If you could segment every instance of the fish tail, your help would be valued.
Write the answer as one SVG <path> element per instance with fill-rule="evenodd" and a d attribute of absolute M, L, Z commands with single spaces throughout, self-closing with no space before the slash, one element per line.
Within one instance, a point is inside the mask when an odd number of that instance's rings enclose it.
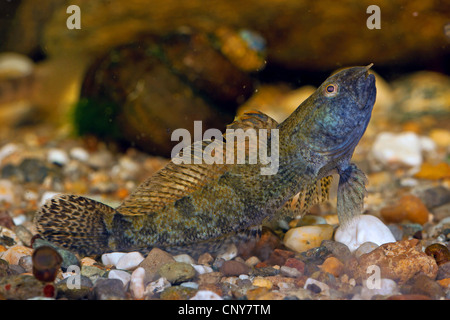
<path fill-rule="evenodd" d="M 109 242 L 111 234 L 105 221 L 108 217 L 112 217 L 117 212 L 112 208 L 94 200 L 79 196 L 69 195 L 58 195 L 46 201 L 44 205 L 39 209 L 35 216 L 35 224 L 38 232 L 44 239 L 53 243 L 61 247 L 77 253 L 86 255 L 103 253 L 110 250 Z"/>

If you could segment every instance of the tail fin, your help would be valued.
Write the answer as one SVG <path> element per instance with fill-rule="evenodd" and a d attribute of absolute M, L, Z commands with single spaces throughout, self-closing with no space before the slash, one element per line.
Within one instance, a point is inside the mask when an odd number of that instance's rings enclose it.
<path fill-rule="evenodd" d="M 43 238 L 61 247 L 80 254 L 99 254 L 109 250 L 108 242 L 110 233 L 105 222 L 106 216 L 110 217 L 116 213 L 115 209 L 94 200 L 78 196 L 70 195 L 58 195 L 48 200 L 40 209 L 36 214 L 35 219 L 37 230 Z"/>

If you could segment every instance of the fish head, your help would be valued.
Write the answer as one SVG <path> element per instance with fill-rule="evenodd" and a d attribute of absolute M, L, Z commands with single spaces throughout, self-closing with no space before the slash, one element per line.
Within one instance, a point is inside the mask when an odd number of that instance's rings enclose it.
<path fill-rule="evenodd" d="M 372 64 L 366 67 L 353 67 L 345 69 L 333 75 L 326 79 L 311 97 L 308 98 L 310 106 L 306 128 L 309 146 L 317 152 L 327 156 L 330 160 L 345 157 L 343 156 L 351 157 L 355 148 L 365 131 L 369 122 L 376 96 L 375 76 L 368 72 Z"/>

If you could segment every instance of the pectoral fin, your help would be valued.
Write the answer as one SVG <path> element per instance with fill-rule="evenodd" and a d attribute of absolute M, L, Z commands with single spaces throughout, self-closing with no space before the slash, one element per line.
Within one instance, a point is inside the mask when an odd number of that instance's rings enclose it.
<path fill-rule="evenodd" d="M 341 225 L 344 225 L 351 221 L 353 217 L 360 215 L 363 210 L 364 198 L 367 193 L 365 186 L 367 182 L 367 179 L 364 173 L 354 164 L 349 164 L 351 165 L 344 170 L 339 170 L 340 179 L 339 181 L 337 197 L 337 211 L 339 219 Z"/>

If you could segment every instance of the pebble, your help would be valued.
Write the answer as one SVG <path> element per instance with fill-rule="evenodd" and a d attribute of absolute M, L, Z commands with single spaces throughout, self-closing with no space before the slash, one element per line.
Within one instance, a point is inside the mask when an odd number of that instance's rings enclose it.
<path fill-rule="evenodd" d="M 298 269 L 293 267 L 289 267 L 285 265 L 286 266 L 281 266 L 280 270 L 280 274 L 284 276 L 295 278 L 297 278 L 301 276 L 303 274 Z"/>
<path fill-rule="evenodd" d="M 33 266 L 32 257 L 28 255 L 27 256 L 23 256 L 19 259 L 18 264 L 20 266 L 24 269 L 26 273 L 32 273 Z"/>
<path fill-rule="evenodd" d="M 425 205 L 428 209 L 432 209 L 441 206 L 445 204 L 450 203 L 450 190 L 443 186 L 437 186 L 435 187 L 428 188 L 419 193 L 418 197 L 419 196 Z"/>
<path fill-rule="evenodd" d="M 121 280 L 124 286 L 124 288 L 126 288 L 131 279 L 131 275 L 129 272 L 122 270 L 113 269 L 108 272 L 108 278 L 111 279 L 116 279 Z"/>
<path fill-rule="evenodd" d="M 415 294 L 426 295 L 432 299 L 437 300 L 445 296 L 445 293 L 442 287 L 436 282 L 426 275 L 421 274 L 415 277 L 413 285 L 412 285 L 410 293 Z"/>
<path fill-rule="evenodd" d="M 142 299 L 144 298 L 145 288 L 144 282 L 145 274 L 145 269 L 141 267 L 139 267 L 135 269 L 131 275 L 130 280 L 130 292 L 132 296 L 136 299 Z"/>
<path fill-rule="evenodd" d="M 430 256 L 432 256 L 435 260 L 438 266 L 439 266 L 446 263 L 450 261 L 450 253 L 449 249 L 445 246 L 439 243 L 435 243 L 430 245 L 425 249 L 425 253 Z"/>
<path fill-rule="evenodd" d="M 319 293 L 323 295 L 328 296 L 330 295 L 330 289 L 328 285 L 322 282 L 312 278 L 307 278 L 304 285 L 304 289 L 308 289 L 312 291 L 314 293 Z M 312 286 L 315 286 L 319 289 L 309 288 Z"/>
<path fill-rule="evenodd" d="M 256 265 L 261 262 L 259 258 L 255 256 L 253 256 L 249 257 L 246 261 L 245 259 L 245 264 L 250 267 L 254 267 Z"/>
<path fill-rule="evenodd" d="M 108 253 L 104 254 L 101 256 L 101 260 L 104 265 L 111 265 L 116 266 L 118 262 L 126 253 L 122 252 L 111 252 L 113 253 Z"/>
<path fill-rule="evenodd" d="M 88 298 L 88 296 L 91 292 L 94 286 L 92 282 L 89 278 L 79 275 L 79 282 L 77 285 L 71 283 L 69 286 L 68 281 L 71 281 L 71 279 L 65 278 L 60 281 L 56 284 L 57 294 L 58 299 L 62 298 L 66 298 L 72 300 L 78 300 Z"/>
<path fill-rule="evenodd" d="M 343 243 L 331 240 L 326 240 L 322 241 L 321 246 L 323 246 L 327 248 L 335 257 L 342 261 L 345 261 L 351 258 L 352 254 L 349 248 L 344 244 Z"/>
<path fill-rule="evenodd" d="M 69 159 L 69 157 L 65 151 L 61 149 L 57 149 L 56 148 L 48 150 L 47 157 L 47 161 L 58 165 L 63 166 L 68 163 Z"/>
<path fill-rule="evenodd" d="M 450 278 L 450 262 L 445 262 L 447 263 L 442 263 L 438 268 L 438 272 L 436 278 L 438 280 L 440 280 Z"/>
<path fill-rule="evenodd" d="M 361 215 L 356 218 L 345 226 L 341 226 L 336 230 L 334 240 L 344 244 L 353 252 L 362 244 L 369 241 L 379 245 L 392 242 L 395 242 L 395 238 L 387 226 L 376 217 L 371 215 Z"/>
<path fill-rule="evenodd" d="M 152 297 L 154 295 L 159 293 L 163 291 L 167 288 L 171 286 L 171 284 L 166 278 L 162 277 L 161 276 L 158 280 L 151 282 L 146 286 L 144 294 L 146 296 Z"/>
<path fill-rule="evenodd" d="M 250 270 L 250 268 L 244 263 L 234 260 L 228 260 L 230 261 L 225 261 L 222 265 L 220 269 L 220 272 L 225 276 L 238 276 L 242 274 L 247 274 Z"/>
<path fill-rule="evenodd" d="M 286 247 L 296 252 L 303 252 L 315 247 L 319 247 L 323 240 L 331 240 L 333 233 L 333 226 L 326 224 L 318 225 L 300 227 L 289 229 L 286 233 L 284 239 L 284 243 Z"/>
<path fill-rule="evenodd" d="M 159 268 L 163 265 L 167 263 L 175 261 L 173 257 L 168 253 L 158 248 L 153 248 L 148 254 L 144 260 L 138 266 L 145 269 L 145 276 L 146 274 L 145 283 L 151 282 L 155 280 L 160 277 L 158 273 Z"/>
<path fill-rule="evenodd" d="M 370 241 L 362 244 L 356 250 L 354 254 L 358 258 L 364 254 L 368 253 L 380 246 Z"/>
<path fill-rule="evenodd" d="M 2 252 L 0 252 L 0 258 L 6 261 L 10 264 L 18 264 L 21 257 L 25 256 L 29 256 L 32 255 L 33 251 L 31 248 L 20 245 L 16 245 L 11 247 L 6 251 Z"/>
<path fill-rule="evenodd" d="M 369 253 L 362 255 L 359 259 L 359 274 L 364 279 L 368 278 L 373 272 L 368 272 L 369 268 L 374 265 L 379 266 L 381 275 L 385 278 L 389 278 L 402 284 L 421 272 L 431 278 L 436 278 L 438 267 L 435 260 L 422 252 L 420 242 L 416 239 L 412 239 L 383 244 Z"/>
<path fill-rule="evenodd" d="M 92 266 L 81 266 L 81 275 L 88 277 L 91 281 L 95 283 L 96 280 L 103 277 L 105 275 L 106 271 L 98 267 Z"/>
<path fill-rule="evenodd" d="M 83 162 L 87 162 L 89 158 L 89 153 L 83 148 L 79 147 L 75 147 L 71 149 L 69 153 L 71 158 Z"/>
<path fill-rule="evenodd" d="M 137 268 L 144 259 L 144 258 L 141 253 L 137 252 L 129 252 L 131 253 L 127 253 L 124 255 L 118 260 L 116 265 L 115 265 L 117 269 L 128 270 L 133 270 Z"/>
<path fill-rule="evenodd" d="M 272 288 L 273 284 L 272 282 L 265 278 L 261 277 L 255 277 L 252 282 L 252 286 L 253 285 L 257 287 L 264 287 L 270 290 Z"/>
<path fill-rule="evenodd" d="M 13 275 L 6 277 L 0 278 L 0 296 L 5 299 L 16 300 L 26 300 L 35 297 L 49 297 L 53 298 L 55 295 L 55 289 L 53 284 L 45 284 L 40 281 L 31 275 L 21 274 L 19 275 Z"/>
<path fill-rule="evenodd" d="M 0 182 L 0 202 L 13 203 L 15 198 L 15 195 L 13 183 L 10 181 L 5 179 L 1 179 Z"/>
<path fill-rule="evenodd" d="M 223 300 L 223 298 L 216 293 L 208 290 L 200 290 L 196 292 L 196 294 L 189 300 Z"/>
<path fill-rule="evenodd" d="M 122 300 L 126 299 L 126 292 L 124 289 L 123 284 L 121 280 L 115 279 L 100 278 L 95 282 L 94 287 L 92 291 L 93 297 L 98 300 Z"/>
<path fill-rule="evenodd" d="M 197 262 L 201 265 L 210 265 L 214 260 L 214 259 L 210 253 L 204 253 L 200 255 Z"/>
<path fill-rule="evenodd" d="M 213 269 L 209 266 L 205 265 L 201 265 L 193 264 L 192 265 L 195 270 L 199 275 L 202 274 L 209 273 L 213 272 Z"/>
<path fill-rule="evenodd" d="M 172 286 L 167 288 L 162 292 L 160 294 L 160 299 L 165 300 L 187 300 L 191 298 L 196 294 L 198 290 L 186 287 L 178 286 Z"/>
<path fill-rule="evenodd" d="M 398 287 L 395 281 L 390 279 L 382 278 L 378 279 L 376 283 L 372 283 L 368 284 L 365 282 L 361 290 L 360 294 L 355 296 L 353 299 L 359 298 L 363 299 L 368 300 L 372 299 L 375 295 L 388 296 L 394 295 L 399 293 Z"/>
<path fill-rule="evenodd" d="M 237 256 L 238 252 L 238 248 L 233 243 L 226 248 L 226 251 L 217 255 L 216 259 L 222 259 L 226 261 L 234 259 Z"/>
<path fill-rule="evenodd" d="M 413 195 L 403 195 L 394 205 L 385 207 L 381 209 L 380 213 L 383 218 L 386 222 L 391 222 L 398 223 L 407 220 L 413 223 L 424 224 L 428 221 L 429 214 L 430 214 L 428 210 L 420 198 Z"/>
<path fill-rule="evenodd" d="M 426 151 L 431 152 L 436 149 L 435 143 L 430 139 L 426 137 L 422 137 L 412 132 L 393 133 L 389 132 L 381 132 L 376 137 L 371 149 L 371 153 L 373 157 L 384 165 L 389 166 L 393 164 L 399 164 L 413 167 L 417 167 L 421 165 L 423 160 L 422 152 Z"/>
<path fill-rule="evenodd" d="M 191 265 L 187 263 L 173 261 L 175 262 L 169 262 L 161 266 L 158 270 L 158 274 L 162 277 L 166 278 L 170 283 L 174 284 L 178 284 L 189 280 L 195 277 L 196 273 L 195 269 Z"/>
<path fill-rule="evenodd" d="M 195 264 L 195 260 L 190 256 L 186 254 L 182 254 L 174 256 L 173 255 L 174 260 L 178 262 L 182 262 L 190 264 Z"/>
<path fill-rule="evenodd" d="M 338 259 L 334 257 L 328 257 L 323 263 L 320 267 L 324 272 L 327 272 L 331 274 L 336 277 L 338 277 L 343 273 L 344 269 L 344 264 Z"/>

